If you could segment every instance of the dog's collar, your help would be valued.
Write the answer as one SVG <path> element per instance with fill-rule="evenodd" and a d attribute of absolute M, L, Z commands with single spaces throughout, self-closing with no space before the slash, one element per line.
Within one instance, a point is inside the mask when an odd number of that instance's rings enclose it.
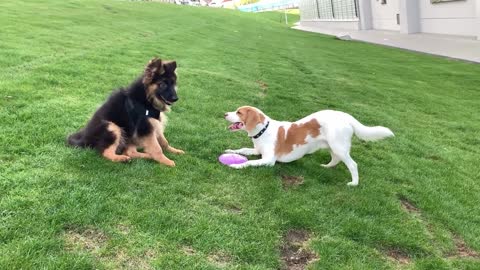
<path fill-rule="evenodd" d="M 126 98 L 125 105 L 128 116 L 132 122 L 136 124 L 139 120 L 140 118 L 144 116 L 154 118 L 160 120 L 160 111 L 155 108 L 152 106 L 146 106 L 143 104 L 129 97 Z"/>
<path fill-rule="evenodd" d="M 260 137 L 260 136 L 264 134 L 264 133 L 267 129 L 269 125 L 270 122 L 267 122 L 267 123 L 262 130 L 255 135 L 253 136 L 249 136 L 253 139 L 256 139 Z"/>

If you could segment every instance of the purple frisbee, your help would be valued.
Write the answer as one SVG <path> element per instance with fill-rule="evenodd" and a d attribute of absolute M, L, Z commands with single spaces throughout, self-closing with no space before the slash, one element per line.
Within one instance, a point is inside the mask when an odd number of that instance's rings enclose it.
<path fill-rule="evenodd" d="M 228 154 L 223 154 L 218 157 L 220 158 L 218 158 L 221 163 L 227 165 L 237 164 L 241 164 L 247 162 L 248 160 L 246 157 L 238 154 L 230 154 L 226 153 Z"/>

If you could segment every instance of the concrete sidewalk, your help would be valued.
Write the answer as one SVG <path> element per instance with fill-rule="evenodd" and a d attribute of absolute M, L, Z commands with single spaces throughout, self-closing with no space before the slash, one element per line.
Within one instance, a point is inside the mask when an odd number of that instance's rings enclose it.
<path fill-rule="evenodd" d="M 394 47 L 430 54 L 480 63 L 480 41 L 472 38 L 441 35 L 420 33 L 416 34 L 401 34 L 397 32 L 389 31 L 367 30 L 361 30 L 363 31 L 315 27 L 296 25 L 293 29 L 330 35 L 348 34 L 354 40 Z"/>

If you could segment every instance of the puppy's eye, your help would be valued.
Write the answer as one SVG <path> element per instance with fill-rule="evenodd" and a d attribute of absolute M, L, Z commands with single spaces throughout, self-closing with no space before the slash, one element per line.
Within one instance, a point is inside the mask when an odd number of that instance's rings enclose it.
<path fill-rule="evenodd" d="M 239 111 L 236 112 L 237 115 L 241 115 L 241 112 Z"/>
<path fill-rule="evenodd" d="M 159 84 L 158 85 L 160 89 L 164 89 L 168 86 L 167 85 L 165 82 L 161 81 L 157 83 Z"/>

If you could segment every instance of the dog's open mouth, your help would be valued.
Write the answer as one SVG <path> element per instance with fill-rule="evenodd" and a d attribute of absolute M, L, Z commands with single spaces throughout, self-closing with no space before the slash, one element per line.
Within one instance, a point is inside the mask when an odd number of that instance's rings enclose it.
<path fill-rule="evenodd" d="M 173 104 L 173 102 L 168 101 L 162 96 L 160 96 L 163 102 L 167 105 L 169 105 L 169 106 Z"/>
<path fill-rule="evenodd" d="M 234 131 L 239 130 L 242 128 L 243 128 L 244 124 L 241 122 L 236 122 L 232 124 L 228 127 L 230 131 Z"/>

